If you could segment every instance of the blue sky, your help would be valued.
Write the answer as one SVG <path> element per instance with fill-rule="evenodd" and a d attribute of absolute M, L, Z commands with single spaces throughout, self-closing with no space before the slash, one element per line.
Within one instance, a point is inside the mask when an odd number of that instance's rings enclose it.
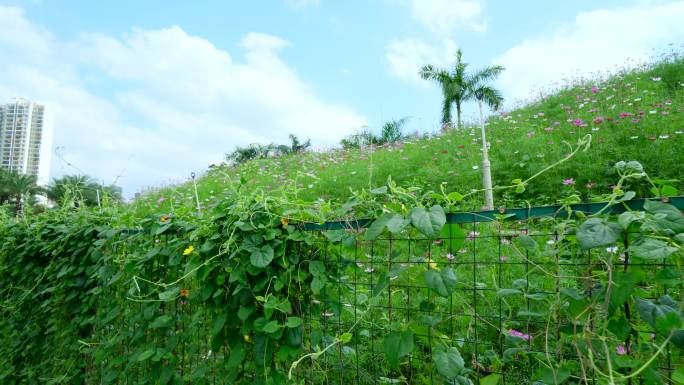
<path fill-rule="evenodd" d="M 0 1 L 0 24 L 6 27 L 0 35 L 0 99 L 22 96 L 44 102 L 52 110 L 55 130 L 53 144 L 62 158 L 108 184 L 117 178 L 128 195 L 146 186 L 183 180 L 192 171 L 201 171 L 236 146 L 256 142 L 285 141 L 289 132 L 312 138 L 315 145 L 323 148 L 366 125 L 376 130 L 385 120 L 410 116 L 408 130 L 435 131 L 439 125 L 440 89 L 417 78 L 417 69 L 426 62 L 448 67 L 456 48 L 463 48 L 465 59 L 475 67 L 501 63 L 508 68 L 496 85 L 504 92 L 509 109 L 516 101 L 558 85 L 560 79 L 595 73 L 638 62 L 683 42 L 684 1 L 610 0 L 600 1 L 388 0 L 350 1 L 281 0 L 242 2 L 210 1 L 118 1 L 107 6 L 91 1 Z M 75 172 L 74 168 L 53 156 L 52 176 Z M 471 106 L 466 111 L 467 118 L 475 111 Z"/>

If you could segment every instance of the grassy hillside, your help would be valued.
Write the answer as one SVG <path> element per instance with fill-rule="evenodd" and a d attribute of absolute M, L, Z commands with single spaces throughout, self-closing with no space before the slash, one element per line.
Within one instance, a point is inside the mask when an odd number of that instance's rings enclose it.
<path fill-rule="evenodd" d="M 494 185 L 508 185 L 515 178 L 524 179 L 565 156 L 578 139 L 590 133 L 593 138 L 591 148 L 545 174 L 531 183 L 524 194 L 500 193 L 495 196 L 495 205 L 515 206 L 528 199 L 537 204 L 555 202 L 572 188 L 585 200 L 608 192 L 615 178 L 611 167 L 619 160 L 636 160 L 642 163 L 649 174 L 654 178 L 679 180 L 668 183 L 681 190 L 684 170 L 682 166 L 684 159 L 684 60 L 676 58 L 647 67 L 618 74 L 603 80 L 586 80 L 521 108 L 489 118 L 487 124 Z M 481 146 L 477 126 L 436 136 L 410 139 L 394 145 L 371 149 L 304 153 L 279 158 L 257 160 L 235 167 L 224 165 L 210 169 L 198 182 L 199 197 L 204 204 L 209 204 L 224 192 L 232 189 L 263 190 L 265 194 L 278 195 L 285 194 L 299 202 L 343 201 L 351 197 L 351 192 L 382 186 L 389 176 L 401 186 L 420 186 L 425 190 L 440 190 L 465 192 L 481 187 Z M 147 194 L 133 204 L 140 210 L 175 210 L 194 207 L 193 185 L 187 184 Z M 475 210 L 481 206 L 480 193 L 463 207 Z M 574 186 L 563 185 L 562 180 L 574 179 Z M 631 186 L 642 191 L 648 187 L 645 181 L 642 186 Z"/>

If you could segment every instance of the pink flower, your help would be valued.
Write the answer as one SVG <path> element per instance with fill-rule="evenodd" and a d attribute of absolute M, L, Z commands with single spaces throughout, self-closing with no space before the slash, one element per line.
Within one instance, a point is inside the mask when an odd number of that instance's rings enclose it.
<path fill-rule="evenodd" d="M 593 123 L 596 124 L 600 124 L 604 121 L 604 117 L 600 116 L 593 118 Z"/>
<path fill-rule="evenodd" d="M 524 340 L 528 341 L 531 339 L 530 335 L 524 333 L 514 329 L 509 329 L 508 331 L 509 335 L 516 337 L 521 338 Z"/>
<path fill-rule="evenodd" d="M 584 121 L 581 119 L 574 119 L 572 122 L 573 125 L 580 127 L 584 125 Z"/>
<path fill-rule="evenodd" d="M 471 231 L 466 238 L 466 240 L 472 240 L 480 236 L 480 232 L 475 231 Z"/>
<path fill-rule="evenodd" d="M 501 255 L 499 258 L 501 262 L 504 262 L 509 258 L 505 255 Z"/>
<path fill-rule="evenodd" d="M 627 353 L 627 351 L 624 345 L 618 345 L 616 348 L 616 354 L 621 355 L 626 355 Z"/>
<path fill-rule="evenodd" d="M 551 127 L 547 127 L 543 129 L 547 132 L 552 132 L 554 129 Z"/>
<path fill-rule="evenodd" d="M 599 92 L 599 88 L 594 86 L 594 87 L 591 88 L 591 92 L 595 94 Z"/>
<path fill-rule="evenodd" d="M 575 184 L 575 180 L 572 178 L 568 178 L 570 179 L 564 179 L 562 182 L 563 185 L 573 185 Z"/>
<path fill-rule="evenodd" d="M 633 115 L 632 113 L 628 112 L 622 112 L 619 114 L 619 118 L 626 118 Z"/>

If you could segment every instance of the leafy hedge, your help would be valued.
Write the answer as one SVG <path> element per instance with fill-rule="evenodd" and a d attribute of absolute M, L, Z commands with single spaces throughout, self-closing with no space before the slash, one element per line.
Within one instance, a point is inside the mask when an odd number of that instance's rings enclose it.
<path fill-rule="evenodd" d="M 506 214 L 468 233 L 457 226 L 445 225 L 445 214 L 462 196 L 401 189 L 391 182 L 349 202 L 345 208 L 377 217 L 363 233 L 357 229 L 311 232 L 289 222 L 300 209 L 261 194 L 228 194 L 198 216 L 177 217 L 169 213 L 136 220 L 109 209 L 53 210 L 25 221 L 0 222 L 0 358 L 0 381 L 4 384 L 42 383 L 53 384 L 171 384 L 240 383 L 271 384 L 345 382 L 395 382 L 498 383 L 501 374 L 523 372 L 545 384 L 586 381 L 594 375 L 614 384 L 636 378 L 655 384 L 684 377 L 684 316 L 682 309 L 684 217 L 675 206 L 650 200 L 641 211 L 627 211 L 619 216 L 600 214 L 585 218 L 582 214 L 523 224 L 506 220 Z M 608 206 L 620 205 L 635 194 L 627 190 L 631 179 L 647 177 L 637 162 L 616 164 L 619 177 Z M 439 315 L 472 312 L 499 307 L 499 326 L 471 319 L 461 323 Z M 474 255 L 478 237 L 496 240 L 493 246 L 482 246 L 470 271 L 455 261 L 456 248 L 471 247 Z M 508 245 L 520 263 L 511 263 L 513 276 L 502 280 L 502 244 Z M 405 306 L 401 293 L 409 293 L 419 316 L 405 317 L 390 309 Z M 474 279 L 480 273 L 495 283 L 495 291 Z M 487 344 L 465 344 L 472 332 Z M 394 240 L 396 249 L 381 253 L 381 246 Z M 666 372 L 658 371 L 665 351 L 667 355 Z M 467 293 L 480 303 L 479 308 L 460 293 Z M 527 182 L 518 181 L 513 188 L 524 187 Z M 396 242 L 407 239 L 406 249 Z"/>

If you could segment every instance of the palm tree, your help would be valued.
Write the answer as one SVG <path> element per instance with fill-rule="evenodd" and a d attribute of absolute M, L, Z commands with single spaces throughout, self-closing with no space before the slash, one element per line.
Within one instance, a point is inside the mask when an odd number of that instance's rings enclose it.
<path fill-rule="evenodd" d="M 442 114 L 442 123 L 445 128 L 451 126 L 452 114 L 452 105 L 455 104 L 457 116 L 457 126 L 460 130 L 462 124 L 461 120 L 462 104 L 473 99 L 479 99 L 491 108 L 495 110 L 499 108 L 503 100 L 500 92 L 487 84 L 498 76 L 504 70 L 503 66 L 496 65 L 471 73 L 467 72 L 468 63 L 462 62 L 462 52 L 459 48 L 456 53 L 456 60 L 453 70 L 439 69 L 430 64 L 423 66 L 419 75 L 426 80 L 433 80 L 441 86 L 443 95 Z"/>
<path fill-rule="evenodd" d="M 11 171 L 7 180 L 7 189 L 10 196 L 14 198 L 16 215 L 18 215 L 22 212 L 24 200 L 29 196 L 38 194 L 43 192 L 43 188 L 37 185 L 37 179 L 36 175 L 20 174 Z"/>
<path fill-rule="evenodd" d="M 121 188 L 115 185 L 105 186 L 101 185 L 91 177 L 86 175 L 65 175 L 61 177 L 53 179 L 47 190 L 47 197 L 54 202 L 61 204 L 75 205 L 98 206 L 98 199 L 101 199 L 106 193 L 112 201 L 121 201 Z M 65 198 L 69 201 L 64 203 Z"/>
<path fill-rule="evenodd" d="M 0 204 L 2 204 L 10 199 L 10 192 L 9 188 L 10 182 L 9 183 L 10 174 L 4 169 L 0 167 Z"/>

